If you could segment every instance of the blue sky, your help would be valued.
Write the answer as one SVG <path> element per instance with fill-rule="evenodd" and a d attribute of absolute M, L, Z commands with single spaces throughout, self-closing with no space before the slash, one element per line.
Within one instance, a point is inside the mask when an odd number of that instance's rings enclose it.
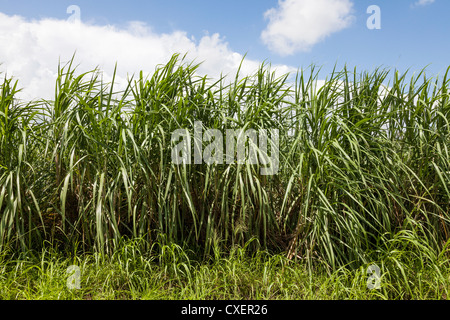
<path fill-rule="evenodd" d="M 286 66 L 285 70 L 308 66 L 313 63 L 323 68 L 324 75 L 332 69 L 335 63 L 356 67 L 360 70 L 371 70 L 378 66 L 416 71 L 428 65 L 427 70 L 430 75 L 442 74 L 450 64 L 449 54 L 450 50 L 450 0 L 424 1 L 424 5 L 419 5 L 417 0 L 281 0 L 212 1 L 200 0 L 130 1 L 80 0 L 62 1 L 0 0 L 0 19 L 8 20 L 2 25 L 0 20 L 0 40 L 11 33 L 14 15 L 20 16 L 20 21 L 13 24 L 25 25 L 18 44 L 13 38 L 2 39 L 11 43 L 11 48 L 0 50 L 0 61 L 8 71 L 21 76 L 33 76 L 33 71 L 42 75 L 56 65 L 57 60 L 45 62 L 41 60 L 57 57 L 49 55 L 37 58 L 44 47 L 53 46 L 51 53 L 68 56 L 69 49 L 80 51 L 79 59 L 88 64 L 102 64 L 103 58 L 95 47 L 96 40 L 88 40 L 100 27 L 113 26 L 114 30 L 109 37 L 111 42 L 102 46 L 110 46 L 108 52 L 117 52 L 106 64 L 115 59 L 132 69 L 139 68 L 140 64 L 151 70 L 148 59 L 164 59 L 171 49 L 183 50 L 181 43 L 186 43 L 186 49 L 198 55 L 200 60 L 213 59 L 204 72 L 223 67 L 228 68 L 245 54 L 253 66 L 265 60 L 274 65 Z M 71 41 L 51 40 L 56 38 L 49 35 L 54 27 L 45 27 L 41 21 L 51 19 L 61 22 L 61 29 L 66 28 L 64 23 L 70 15 L 65 11 L 69 5 L 77 5 L 80 9 L 81 23 L 86 27 L 79 32 L 80 36 L 70 36 Z M 154 51 L 159 42 L 165 49 L 164 54 L 149 56 L 144 63 L 139 56 L 132 56 L 136 66 L 127 61 L 127 52 L 122 47 L 121 32 L 129 32 L 134 38 L 134 42 L 122 41 L 138 48 L 144 48 L 150 36 L 155 42 L 145 50 Z M 369 30 L 365 24 L 370 15 L 366 12 L 369 5 L 378 5 L 381 11 L 381 30 Z M 143 27 L 145 36 L 136 42 L 137 25 Z M 26 41 L 30 41 L 30 56 L 17 52 L 27 46 Z M 301 20 L 302 11 L 318 16 Z M 264 14 L 272 9 L 272 20 Z M 23 61 L 34 60 L 25 66 L 16 59 Z M 24 83 L 36 86 L 39 81 L 29 83 L 25 78 Z M 264 30 L 269 30 L 267 38 L 262 37 Z M 88 44 L 92 46 L 94 52 L 89 53 Z M 77 49 L 77 40 L 84 49 Z M 230 63 L 221 65 L 221 59 Z M 306 39 L 309 45 L 301 44 Z M 322 2 L 322 7 L 314 8 Z M 130 29 L 130 21 L 135 23 Z M 201 45 L 202 39 L 207 44 Z M 178 31 L 178 38 L 174 36 Z"/>

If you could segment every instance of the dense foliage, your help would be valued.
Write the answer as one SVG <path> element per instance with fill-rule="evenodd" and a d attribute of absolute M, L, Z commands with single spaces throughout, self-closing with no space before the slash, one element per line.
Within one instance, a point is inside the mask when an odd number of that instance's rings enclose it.
<path fill-rule="evenodd" d="M 183 244 L 208 257 L 217 248 L 224 249 L 250 241 L 253 250 L 262 247 L 308 261 L 321 261 L 333 268 L 350 263 L 367 263 L 388 246 L 397 245 L 425 252 L 440 253 L 449 238 L 450 198 L 450 106 L 447 74 L 442 78 L 427 78 L 424 71 L 412 76 L 386 70 L 359 73 L 345 69 L 329 75 L 323 85 L 318 86 L 318 71 L 313 67 L 298 72 L 292 80 L 287 74 L 277 78 L 266 64 L 253 75 L 214 80 L 195 75 L 199 65 L 187 63 L 175 54 L 167 64 L 159 67 L 146 79 L 142 73 L 130 81 L 125 91 L 115 92 L 114 83 L 103 83 L 97 70 L 79 75 L 71 62 L 59 68 L 54 100 L 25 102 L 15 98 L 18 91 L 17 82 L 6 78 L 0 86 L 0 246 L 21 250 L 40 249 L 46 241 L 65 248 L 110 253 L 119 248 L 122 238 L 145 239 L 149 245 L 162 236 L 169 243 Z M 279 129 L 279 170 L 277 175 L 261 175 L 258 164 L 200 164 L 178 165 L 171 162 L 171 133 L 178 128 L 194 129 L 194 121 L 201 121 L 206 129 Z"/>

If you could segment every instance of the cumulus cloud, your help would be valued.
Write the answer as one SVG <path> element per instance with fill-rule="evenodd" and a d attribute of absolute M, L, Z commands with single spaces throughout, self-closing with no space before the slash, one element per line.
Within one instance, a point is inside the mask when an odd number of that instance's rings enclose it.
<path fill-rule="evenodd" d="M 138 21 L 130 22 L 127 27 L 89 25 L 81 22 L 76 23 L 64 20 L 51 19 L 29 20 L 19 16 L 9 16 L 0 12 L 0 71 L 19 80 L 19 86 L 25 89 L 19 97 L 25 99 L 44 98 L 49 99 L 53 98 L 58 61 L 67 62 L 76 53 L 75 61 L 79 66 L 79 72 L 88 71 L 98 66 L 103 72 L 105 80 L 111 77 L 116 61 L 118 66 L 116 81 L 125 86 L 128 75 L 135 74 L 142 70 L 146 74 L 151 74 L 157 65 L 165 63 L 175 53 L 187 54 L 188 61 L 203 62 L 198 72 L 213 77 L 218 77 L 221 73 L 233 75 L 241 62 L 243 55 L 232 50 L 227 43 L 219 34 L 205 35 L 198 41 L 183 31 L 177 31 L 167 34 L 157 34 L 147 24 Z M 250 74 L 256 70 L 261 62 L 245 58 L 242 68 L 242 74 Z M 281 73 L 295 71 L 290 66 L 274 66 Z"/>
<path fill-rule="evenodd" d="M 435 0 L 419 0 L 412 5 L 414 7 L 424 6 L 429 5 L 435 2 Z"/>
<path fill-rule="evenodd" d="M 268 47 L 272 51 L 284 56 L 293 54 L 297 52 L 308 51 L 316 44 L 328 36 L 334 33 L 349 27 L 354 20 L 353 11 L 353 2 L 349 0 L 278 0 L 278 8 L 272 8 L 265 12 L 264 16 L 269 21 L 267 27 L 261 34 L 261 39 Z"/>

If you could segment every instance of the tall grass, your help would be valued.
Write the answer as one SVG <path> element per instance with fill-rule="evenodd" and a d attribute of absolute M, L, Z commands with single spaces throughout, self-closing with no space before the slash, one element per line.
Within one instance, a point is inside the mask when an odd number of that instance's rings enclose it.
<path fill-rule="evenodd" d="M 216 81 L 195 74 L 199 65 L 187 62 L 177 54 L 164 65 L 160 66 L 148 78 L 141 73 L 130 80 L 125 90 L 115 91 L 114 82 L 104 84 L 97 70 L 78 75 L 72 60 L 58 69 L 54 100 L 25 103 L 15 99 L 18 84 L 6 78 L 0 88 L 0 246 L 8 245 L 17 249 L 40 248 L 45 240 L 62 247 L 112 254 L 121 247 L 122 237 L 145 239 L 149 247 L 159 238 L 171 243 L 187 244 L 196 252 L 209 256 L 218 248 L 224 249 L 245 244 L 251 239 L 250 249 L 264 248 L 287 254 L 288 258 L 321 262 L 334 269 L 347 264 L 361 265 L 377 259 L 380 252 L 401 235 L 405 241 L 421 238 L 424 244 L 421 248 L 430 254 L 439 254 L 449 239 L 450 177 L 450 109 L 448 72 L 441 78 L 428 78 L 423 71 L 412 76 L 389 70 L 358 73 L 347 69 L 333 71 L 322 86 L 317 86 L 319 71 L 314 67 L 299 71 L 292 82 L 287 74 L 277 78 L 269 65 L 262 65 L 255 74 Z M 175 165 L 171 160 L 171 133 L 178 128 L 193 130 L 195 121 L 201 121 L 204 128 L 213 129 L 279 129 L 279 174 L 266 176 L 260 174 L 260 165 L 231 163 Z"/>

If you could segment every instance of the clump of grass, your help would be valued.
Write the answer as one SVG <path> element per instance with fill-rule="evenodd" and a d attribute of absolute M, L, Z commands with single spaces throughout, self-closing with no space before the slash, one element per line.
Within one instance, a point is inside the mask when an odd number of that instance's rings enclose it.
<path fill-rule="evenodd" d="M 289 258 L 308 262 L 310 268 L 323 263 L 334 271 L 345 265 L 356 269 L 380 258 L 381 252 L 401 235 L 413 235 L 423 240 L 430 255 L 436 256 L 448 241 L 449 230 L 450 132 L 449 117 L 450 113 L 448 72 L 440 79 L 426 77 L 424 70 L 407 81 L 407 74 L 378 69 L 372 72 L 334 71 L 320 88 L 316 86 L 319 72 L 313 68 L 299 71 L 292 83 L 286 75 L 277 78 L 268 65 L 262 65 L 255 74 L 214 81 L 196 74 L 198 67 L 175 55 L 165 65 L 159 66 L 149 78 L 140 73 L 122 92 L 115 91 L 114 82 L 104 83 L 96 70 L 78 75 L 72 61 L 59 68 L 54 100 L 23 103 L 15 99 L 17 84 L 6 78 L 0 88 L 0 248 L 7 246 L 20 251 L 42 248 L 45 240 L 62 249 L 112 255 L 122 248 L 122 239 L 144 239 L 148 250 L 157 242 L 168 246 L 185 244 L 206 259 L 218 251 L 245 245 L 251 239 L 249 250 L 267 250 L 284 254 Z M 173 130 L 193 127 L 195 121 L 201 121 L 206 129 L 279 129 L 280 165 L 278 175 L 262 176 L 258 165 L 219 164 L 215 165 L 197 164 L 179 166 L 172 163 L 170 138 Z M 181 260 L 174 265 L 186 265 L 180 272 L 188 278 L 189 265 Z M 184 259 L 178 252 L 175 259 Z"/>
<path fill-rule="evenodd" d="M 380 289 L 369 289 L 368 282 L 367 265 L 356 268 L 343 267 L 331 272 L 326 265 L 316 265 L 312 271 L 306 262 L 295 262 L 280 254 L 274 255 L 266 251 L 252 252 L 248 243 L 243 247 L 234 247 L 227 251 L 218 251 L 207 261 L 190 257 L 190 250 L 174 245 L 168 246 L 161 243 L 152 252 L 142 251 L 145 244 L 141 241 L 123 241 L 122 248 L 112 255 L 90 254 L 64 255 L 59 250 L 46 249 L 39 252 L 23 252 L 10 257 L 2 256 L 0 263 L 0 299 L 92 300 L 134 299 L 171 300 L 297 300 L 324 299 L 328 300 L 357 299 L 447 299 L 448 293 L 450 266 L 448 257 L 440 256 L 435 260 L 424 260 L 417 263 L 417 258 L 408 251 L 394 250 L 395 244 L 382 260 L 376 262 L 381 266 Z M 80 288 L 70 288 L 67 284 L 69 266 L 76 265 L 80 271 Z"/>

